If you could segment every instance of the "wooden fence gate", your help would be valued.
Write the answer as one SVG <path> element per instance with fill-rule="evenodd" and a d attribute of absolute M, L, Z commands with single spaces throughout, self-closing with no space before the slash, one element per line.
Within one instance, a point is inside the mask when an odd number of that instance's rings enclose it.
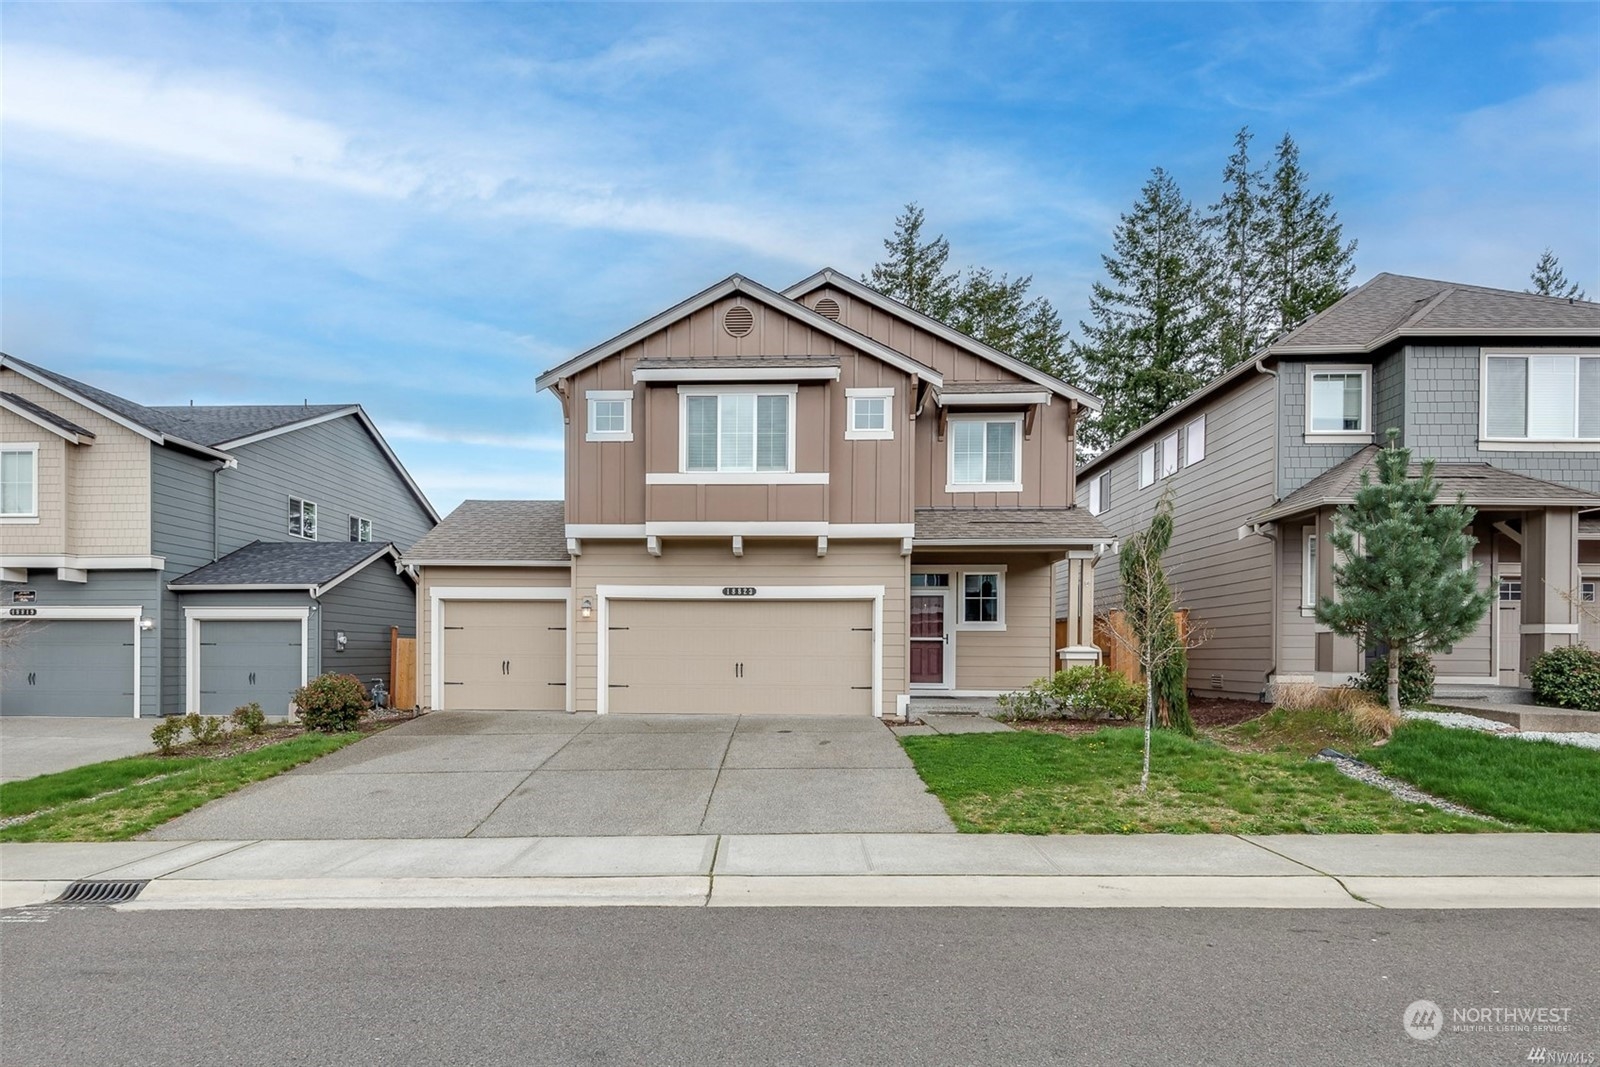
<path fill-rule="evenodd" d="M 416 639 L 399 637 L 398 627 L 391 627 L 391 660 L 389 686 L 390 692 L 390 706 L 397 709 L 409 709 L 416 706 Z"/>

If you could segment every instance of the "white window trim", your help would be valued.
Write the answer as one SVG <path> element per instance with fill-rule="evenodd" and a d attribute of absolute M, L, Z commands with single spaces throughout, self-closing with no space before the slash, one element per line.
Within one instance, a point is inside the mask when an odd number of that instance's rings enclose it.
<path fill-rule="evenodd" d="M 1165 479 L 1173 476 L 1182 468 L 1180 452 L 1180 440 L 1182 436 L 1181 432 L 1175 431 L 1162 437 L 1159 442 L 1158 455 L 1161 465 L 1157 472 L 1158 479 Z M 1166 463 L 1169 445 L 1171 464 L 1169 469 Z"/>
<path fill-rule="evenodd" d="M 1138 474 L 1140 490 L 1151 487 L 1158 481 L 1157 474 L 1157 465 L 1156 446 L 1152 445 L 1142 450 L 1138 453 L 1139 470 Z"/>
<path fill-rule="evenodd" d="M 1533 438 L 1493 438 L 1488 435 L 1487 370 L 1488 360 L 1492 357 L 1526 358 L 1530 356 L 1570 356 L 1579 359 L 1587 357 L 1600 357 L 1600 349 L 1586 348 L 1563 348 L 1559 349 L 1485 349 L 1480 351 L 1479 384 L 1479 450 L 1488 452 L 1543 451 L 1600 451 L 1600 438 L 1579 437 L 1555 439 Z M 1574 404 L 1576 409 L 1581 400 L 1574 387 Z M 1575 410 L 1575 431 L 1577 427 L 1576 418 L 1582 412 Z"/>
<path fill-rule="evenodd" d="M 1109 471 L 1105 471 L 1089 480 L 1088 507 L 1091 514 L 1097 516 L 1101 514 L 1106 510 L 1109 485 Z"/>
<path fill-rule="evenodd" d="M 892 440 L 894 436 L 894 398 L 896 390 L 891 387 L 875 388 L 849 388 L 845 389 L 847 410 L 846 426 L 844 436 L 846 440 Z M 856 400 L 863 398 L 883 398 L 885 402 L 885 426 L 881 429 L 859 429 L 855 427 L 856 411 Z"/>
<path fill-rule="evenodd" d="M 679 386 L 679 473 L 691 478 L 729 474 L 754 475 L 778 475 L 795 473 L 795 428 L 798 412 L 798 385 L 786 384 L 706 387 L 702 386 Z M 687 398 L 693 396 L 719 396 L 742 394 L 765 395 L 783 395 L 789 398 L 787 425 L 787 467 L 782 471 L 752 471 L 748 472 L 712 471 L 689 471 L 687 467 Z M 720 416 L 719 412 L 719 461 L 720 465 Z"/>
<path fill-rule="evenodd" d="M 1019 413 L 992 413 L 988 414 L 952 415 L 948 417 L 946 460 L 947 477 L 945 489 L 946 494 L 965 493 L 1019 493 L 1023 491 L 1022 476 L 1023 454 L 1023 415 Z M 1016 480 L 1009 482 L 956 483 L 953 477 L 955 462 L 954 452 L 955 438 L 954 426 L 961 422 L 1009 422 L 1015 424 L 1015 445 Z"/>
<path fill-rule="evenodd" d="M 1373 367 L 1369 365 L 1359 364 L 1344 365 L 1336 364 L 1309 363 L 1305 365 L 1304 388 L 1303 436 L 1305 443 L 1347 443 L 1361 439 L 1371 439 L 1373 435 L 1372 390 Z M 1337 431 L 1317 430 L 1312 429 L 1312 388 L 1315 375 L 1359 373 L 1362 381 L 1362 428 L 1357 430 L 1341 430 Z"/>
<path fill-rule="evenodd" d="M 39 442 L 9 442 L 0 444 L 0 452 L 32 453 L 32 490 L 31 511 L 0 514 L 0 524 L 38 524 L 40 520 L 40 472 L 39 453 L 41 446 Z"/>
<path fill-rule="evenodd" d="M 1183 430 L 1183 445 L 1182 466 L 1186 468 L 1204 460 L 1207 453 L 1207 434 L 1206 415 L 1202 413 L 1196 418 L 1187 423 Z M 1194 439 L 1194 429 L 1199 427 L 1200 445 L 1200 452 L 1199 456 L 1194 456 L 1191 446 Z"/>
<path fill-rule="evenodd" d="M 318 541 L 320 537 L 320 509 L 316 502 L 303 498 L 291 496 L 289 499 L 290 503 L 290 516 L 292 517 L 293 504 L 297 501 L 301 504 L 301 531 L 305 529 L 305 508 L 309 503 L 316 516 L 314 523 L 315 533 L 311 536 L 307 536 L 302 532 L 297 533 L 290 527 L 289 532 L 290 537 L 310 541 Z"/>
<path fill-rule="evenodd" d="M 359 523 L 365 523 L 367 528 L 367 537 L 363 539 L 358 537 L 353 543 L 369 543 L 372 541 L 373 521 L 369 518 L 351 513 L 349 518 Z"/>
<path fill-rule="evenodd" d="M 633 427 L 632 414 L 634 393 L 630 390 L 587 390 L 585 394 L 585 440 L 592 442 L 631 442 L 633 438 Z M 624 429 L 620 431 L 597 431 L 593 429 L 594 421 L 594 407 L 596 401 L 623 401 Z"/>
<path fill-rule="evenodd" d="M 1321 547 L 1318 527 L 1313 525 L 1302 526 L 1301 563 L 1301 616 L 1314 618 L 1316 606 L 1320 599 L 1320 553 Z"/>
<path fill-rule="evenodd" d="M 959 631 L 977 631 L 1002 632 L 1006 631 L 1007 567 L 1002 564 L 987 565 L 967 565 L 951 571 L 954 578 L 952 590 L 954 605 L 954 630 Z M 969 622 L 965 620 L 965 579 L 970 574 L 995 574 L 998 579 L 997 587 L 996 622 Z"/>

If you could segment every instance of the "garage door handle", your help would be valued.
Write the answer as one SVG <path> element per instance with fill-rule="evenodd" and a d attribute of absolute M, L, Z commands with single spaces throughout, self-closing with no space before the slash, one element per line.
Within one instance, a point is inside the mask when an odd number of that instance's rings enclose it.
<path fill-rule="evenodd" d="M 249 684 L 253 686 L 257 684 L 257 677 L 256 672 L 250 672 L 249 677 Z"/>
<path fill-rule="evenodd" d="M 28 676 L 28 684 L 31 686 L 36 684 L 36 672 L 30 672 Z"/>

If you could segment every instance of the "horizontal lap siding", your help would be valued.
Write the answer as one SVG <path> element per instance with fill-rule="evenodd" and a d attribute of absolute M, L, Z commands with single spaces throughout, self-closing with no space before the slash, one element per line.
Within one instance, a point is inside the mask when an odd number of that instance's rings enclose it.
<path fill-rule="evenodd" d="M 817 557 L 815 540 L 797 542 L 746 539 L 743 557 L 733 557 L 730 539 L 700 541 L 665 538 L 661 557 L 651 557 L 639 541 L 614 542 L 584 541 L 583 554 L 574 561 L 574 603 L 593 596 L 598 585 L 805 586 L 809 585 L 884 586 L 883 620 L 883 713 L 894 714 L 897 694 L 906 693 L 907 660 L 905 600 L 908 567 L 897 542 L 833 541 L 825 557 Z M 574 621 L 576 710 L 594 711 L 596 704 L 598 618 Z"/>
<path fill-rule="evenodd" d="M 495 588 L 508 587 L 567 588 L 571 581 L 571 572 L 566 567 L 453 567 L 425 566 L 420 569 L 419 583 L 415 598 L 415 632 L 418 642 L 417 657 L 417 702 L 425 707 L 431 707 L 433 650 L 432 646 L 432 610 L 430 590 L 438 588 L 459 587 Z"/>
<path fill-rule="evenodd" d="M 1257 535 L 1239 539 L 1237 529 L 1253 514 L 1266 509 L 1274 499 L 1273 379 L 1263 376 L 1247 381 L 1206 403 L 1206 453 L 1204 459 L 1145 489 L 1139 489 L 1139 453 L 1151 442 L 1139 442 L 1111 463 L 1110 503 L 1099 517 L 1121 541 L 1147 528 L 1162 493 L 1170 486 L 1174 494 L 1175 526 L 1173 543 L 1164 559 L 1168 578 L 1195 625 L 1209 632 L 1208 640 L 1190 652 L 1190 687 L 1201 693 L 1254 697 L 1259 694 L 1272 667 L 1273 542 Z M 1122 607 L 1118 555 L 1107 555 L 1095 569 L 1097 613 Z M 1194 410 L 1152 440 L 1176 430 L 1180 437 L 1180 453 L 1187 459 L 1183 428 L 1202 412 Z M 1211 687 L 1213 674 L 1222 675 L 1221 689 Z"/>
<path fill-rule="evenodd" d="M 1447 677 L 1487 678 L 1494 674 L 1493 659 L 1493 621 L 1495 608 L 1492 602 L 1491 607 L 1471 634 L 1456 643 L 1449 652 L 1436 653 L 1432 656 L 1436 675 Z M 1493 543 L 1496 533 L 1488 522 L 1480 520 L 1474 524 L 1473 533 L 1479 542 L 1473 549 L 1473 561 L 1479 565 L 1479 588 L 1486 590 L 1493 588 L 1494 578 Z"/>
<path fill-rule="evenodd" d="M 1024 688 L 1033 681 L 1053 673 L 1053 590 L 1049 557 L 1018 559 L 1007 555 L 1004 583 L 1005 631 L 961 630 L 958 620 L 953 637 L 956 646 L 954 687 L 958 690 L 1009 691 Z M 954 564 L 976 570 L 996 559 L 975 559 L 969 564 Z M 960 620 L 961 590 L 956 587 L 952 608 Z"/>
<path fill-rule="evenodd" d="M 401 637 L 414 637 L 415 615 L 415 595 L 410 580 L 395 572 L 389 560 L 381 559 L 340 584 L 321 598 L 322 641 L 321 646 L 323 669 L 330 673 L 353 674 L 369 687 L 375 677 L 382 677 L 392 693 L 393 687 L 390 678 L 390 627 L 397 627 Z M 348 640 L 344 652 L 337 649 L 337 634 L 345 631 Z"/>

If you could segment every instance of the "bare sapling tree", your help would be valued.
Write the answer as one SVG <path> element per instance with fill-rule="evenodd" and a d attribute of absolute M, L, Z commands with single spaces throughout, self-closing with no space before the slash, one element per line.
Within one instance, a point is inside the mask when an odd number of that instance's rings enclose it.
<path fill-rule="evenodd" d="M 1119 567 L 1126 630 L 1113 626 L 1107 628 L 1117 642 L 1134 654 L 1141 668 L 1145 684 L 1145 713 L 1143 763 L 1139 791 L 1147 792 L 1150 774 L 1152 734 L 1157 722 L 1157 684 L 1167 668 L 1186 660 L 1188 651 L 1204 642 L 1206 633 L 1200 626 L 1180 627 L 1177 616 L 1181 603 L 1181 594 L 1170 586 L 1160 560 L 1172 541 L 1174 526 L 1172 497 L 1169 490 L 1159 502 L 1149 528 L 1127 538 L 1122 544 Z M 1182 730 L 1188 722 L 1186 715 L 1182 723 L 1174 719 L 1171 725 Z"/>

